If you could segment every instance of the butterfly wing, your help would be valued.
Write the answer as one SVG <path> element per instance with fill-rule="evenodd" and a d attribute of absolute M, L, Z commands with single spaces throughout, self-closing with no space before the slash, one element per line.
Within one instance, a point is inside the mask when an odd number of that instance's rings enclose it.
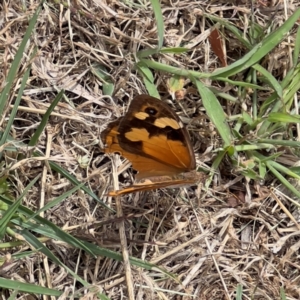
<path fill-rule="evenodd" d="M 180 187 L 188 185 L 195 184 L 195 180 L 189 179 L 190 180 L 185 180 L 181 179 L 183 180 L 170 180 L 166 181 L 149 183 L 143 184 L 138 184 L 132 185 L 121 190 L 111 191 L 107 194 L 110 196 L 115 196 L 124 195 L 126 194 L 138 192 L 150 190 L 162 188 L 173 187 Z"/>
<path fill-rule="evenodd" d="M 139 172 L 136 177 L 138 180 L 146 178 L 165 175 L 170 176 L 190 171 L 195 169 L 195 159 L 188 132 L 183 125 L 179 118 L 168 105 L 157 99 L 147 95 L 139 95 L 133 99 L 125 116 L 109 124 L 108 128 L 102 133 L 102 140 L 108 146 L 105 150 L 106 153 L 118 152 L 132 163 L 133 168 Z"/>
<path fill-rule="evenodd" d="M 121 148 L 127 152 L 134 153 L 144 159 L 151 159 L 138 163 L 140 168 L 135 168 L 134 163 L 132 162 L 135 169 L 139 171 L 138 177 L 143 178 L 151 176 L 166 175 L 172 175 L 193 170 L 196 167 L 194 154 L 188 133 L 179 118 L 168 105 L 157 99 L 146 95 L 139 95 L 132 100 L 127 113 L 120 122 L 118 130 L 120 134 L 118 138 Z"/>
<path fill-rule="evenodd" d="M 166 175 L 170 175 L 178 173 L 178 169 L 175 167 L 167 165 L 159 161 L 155 160 L 149 156 L 141 155 L 129 148 L 129 151 L 124 150 L 120 145 L 119 140 L 120 133 L 118 132 L 119 124 L 121 120 L 119 118 L 117 121 L 110 123 L 108 127 L 102 132 L 101 137 L 104 144 L 106 144 L 105 153 L 118 153 L 125 158 L 131 162 L 133 168 L 139 172 L 136 176 L 137 180 L 149 177 Z"/>
<path fill-rule="evenodd" d="M 198 172 L 195 170 L 190 172 L 184 173 L 176 177 L 176 179 L 165 176 L 152 177 L 151 179 L 147 179 L 140 183 L 134 184 L 125 188 L 121 190 L 111 191 L 107 194 L 110 196 L 117 196 L 137 192 L 150 190 L 162 188 L 176 188 L 196 184 L 199 182 L 204 182 L 207 177 L 207 175 L 203 173 Z"/>

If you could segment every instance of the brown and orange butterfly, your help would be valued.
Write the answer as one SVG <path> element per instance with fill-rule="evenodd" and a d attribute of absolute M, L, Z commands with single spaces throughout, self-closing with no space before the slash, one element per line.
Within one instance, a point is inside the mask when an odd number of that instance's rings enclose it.
<path fill-rule="evenodd" d="M 188 132 L 174 111 L 166 104 L 160 100 L 147 95 L 139 95 L 133 99 L 126 114 L 117 120 L 109 124 L 107 128 L 101 133 L 101 139 L 106 146 L 105 153 L 118 153 L 131 162 L 132 166 L 138 172 L 136 179 L 144 182 L 135 184 L 122 190 L 114 191 L 109 192 L 110 197 L 134 192 L 167 187 L 173 187 L 193 184 L 200 180 L 205 176 L 195 171 L 196 166 L 194 153 Z"/>

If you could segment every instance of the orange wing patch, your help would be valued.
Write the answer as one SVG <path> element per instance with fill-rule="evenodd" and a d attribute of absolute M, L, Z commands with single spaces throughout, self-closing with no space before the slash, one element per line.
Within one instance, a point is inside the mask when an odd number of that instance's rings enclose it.
<path fill-rule="evenodd" d="M 131 103 L 128 111 L 123 118 L 109 124 L 108 128 L 101 134 L 102 141 L 106 144 L 105 153 L 110 153 L 117 152 L 131 162 L 133 169 L 139 171 L 135 178 L 138 180 L 149 178 L 156 180 L 151 180 L 146 183 L 136 184 L 120 191 L 113 191 L 109 193 L 110 197 L 129 193 L 166 187 L 189 185 L 203 179 L 205 176 L 194 171 L 196 166 L 194 154 L 188 133 L 180 120 L 170 107 L 158 99 L 145 95 L 138 95 Z M 187 172 L 192 174 L 190 176 L 178 178 L 178 175 Z"/>
<path fill-rule="evenodd" d="M 137 128 L 131 128 L 133 129 L 125 134 L 126 138 L 131 141 L 141 141 L 143 144 L 143 152 L 151 157 L 174 167 L 174 169 L 183 169 L 182 172 L 189 168 L 190 160 L 189 153 L 187 147 L 179 141 L 168 140 L 166 136 L 162 135 L 149 137 L 149 132 L 145 128 L 141 129 Z"/>
<path fill-rule="evenodd" d="M 178 173 L 178 167 L 170 165 L 169 166 L 162 162 L 143 156 L 126 151 L 120 147 L 120 145 L 118 141 L 118 137 L 119 133 L 117 130 L 117 125 L 115 125 L 105 132 L 105 142 L 107 146 L 104 151 L 107 153 L 112 153 L 116 152 L 131 162 L 133 169 L 140 171 L 135 177 L 139 180 L 155 176 L 170 175 L 175 174 L 173 173 Z M 140 138 L 144 138 L 143 137 L 142 133 L 137 141 L 140 141 Z M 154 149 L 153 155 L 158 151 Z M 151 155 L 152 151 L 148 151 Z M 145 149 L 145 154 L 147 151 Z"/>

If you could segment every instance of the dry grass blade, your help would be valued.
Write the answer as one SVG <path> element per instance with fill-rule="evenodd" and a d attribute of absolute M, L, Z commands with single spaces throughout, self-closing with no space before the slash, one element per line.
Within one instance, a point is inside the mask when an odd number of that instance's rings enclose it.
<path fill-rule="evenodd" d="M 299 192 L 299 124 L 300 32 L 299 27 L 300 1 L 244 1 L 239 7 L 223 1 L 98 1 L 43 1 L 41 6 L 38 0 L 24 1 L 0 1 L 0 60 L 2 64 L 0 75 L 1 146 L 0 175 L 0 225 L 3 238 L 0 247 L 0 284 L 3 298 L 27 297 L 31 294 L 61 298 L 116 299 L 217 299 L 300 299 L 299 237 L 300 227 Z M 136 175 L 128 161 L 118 155 L 113 155 L 113 162 L 104 152 L 100 135 L 109 123 L 125 114 L 132 98 L 145 93 L 160 97 L 178 116 L 190 133 L 198 173 L 208 176 L 206 190 L 200 185 L 130 193 L 113 198 L 106 195 L 113 184 L 114 190 L 131 185 Z M 216 49 L 211 48 L 209 37 L 216 27 L 221 32 L 225 47 L 215 37 Z M 62 88 L 66 93 L 54 108 L 54 100 Z M 50 107 L 52 111 L 46 126 L 40 126 Z M 228 65 L 223 69 L 217 56 L 224 62 L 226 56 Z M 27 146 L 34 136 L 33 147 Z M 39 6 L 40 14 L 34 14 Z"/>
<path fill-rule="evenodd" d="M 127 283 L 128 299 L 133 300 L 135 299 L 134 287 L 131 269 L 131 266 L 129 260 L 128 250 L 128 246 L 126 238 L 126 234 L 125 225 L 124 221 L 121 221 L 119 225 L 120 242 L 121 246 L 122 253 L 124 266 L 126 282 Z M 118 196 L 116 197 L 117 217 L 122 218 L 123 214 L 121 198 L 122 197 Z"/>

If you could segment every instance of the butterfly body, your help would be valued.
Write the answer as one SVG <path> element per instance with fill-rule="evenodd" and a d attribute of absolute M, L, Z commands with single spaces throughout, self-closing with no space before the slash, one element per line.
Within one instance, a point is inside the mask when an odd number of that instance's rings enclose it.
<path fill-rule="evenodd" d="M 134 169 L 139 172 L 136 176 L 137 180 L 147 179 L 156 177 L 165 176 L 171 177 L 168 183 L 163 184 L 166 180 L 152 183 L 134 185 L 126 190 L 116 192 L 123 194 L 133 192 L 140 190 L 153 189 L 173 185 L 178 185 L 185 182 L 191 184 L 192 179 L 177 179 L 181 182 L 177 182 L 174 178 L 180 174 L 193 171 L 196 167 L 195 158 L 188 132 L 179 118 L 171 108 L 160 100 L 147 95 L 139 95 L 133 99 L 125 116 L 109 124 L 107 128 L 101 135 L 102 141 L 106 144 L 105 153 L 110 153 L 117 152 L 131 162 Z"/>

